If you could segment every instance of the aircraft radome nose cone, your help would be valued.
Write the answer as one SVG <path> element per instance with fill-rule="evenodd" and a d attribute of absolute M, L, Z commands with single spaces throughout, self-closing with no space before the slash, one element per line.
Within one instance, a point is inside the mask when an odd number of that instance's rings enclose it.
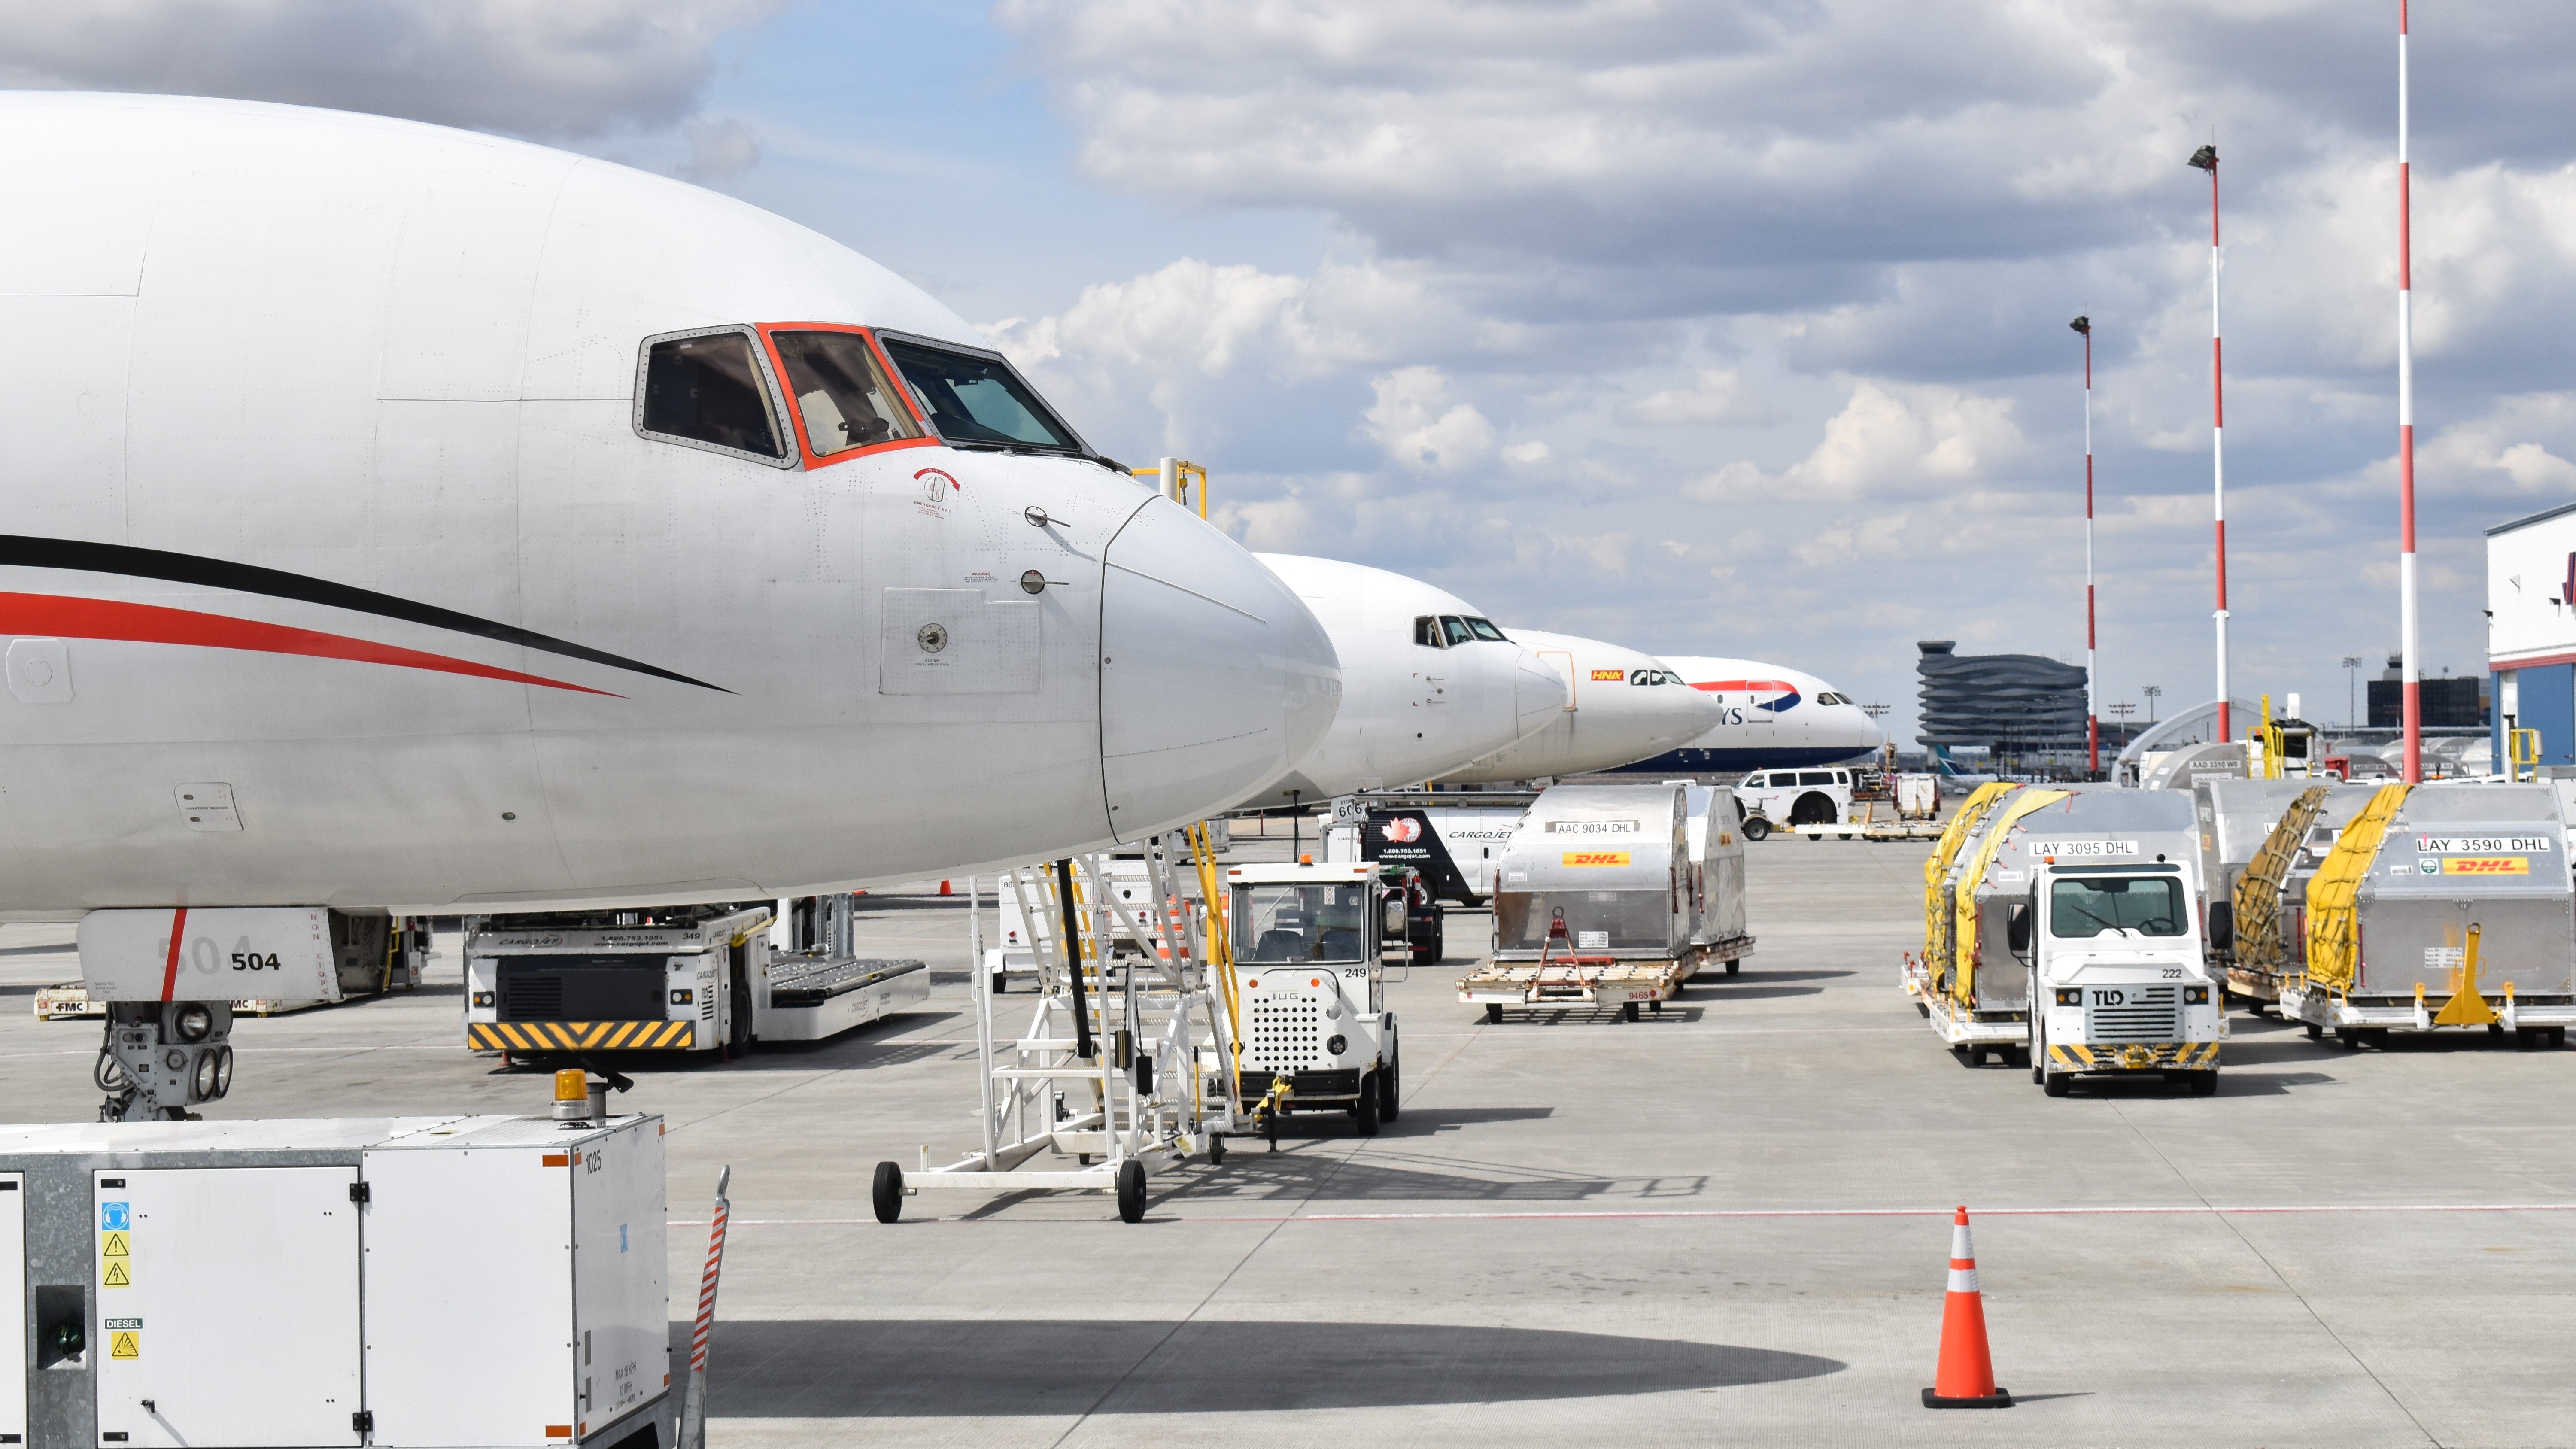
<path fill-rule="evenodd" d="M 1131 517 L 1104 552 L 1101 631 L 1100 737 L 1104 790 L 1113 832 L 1127 842 L 1233 807 L 1283 776 L 1330 728 L 1341 694 L 1340 664 L 1325 629 L 1299 598 L 1267 568 L 1222 533 L 1170 501 L 1157 497 Z"/>
<path fill-rule="evenodd" d="M 1557 669 L 1528 649 L 1518 648 L 1513 671 L 1514 704 L 1517 721 L 1516 741 L 1537 734 L 1559 719 L 1570 697 L 1570 684 Z"/>

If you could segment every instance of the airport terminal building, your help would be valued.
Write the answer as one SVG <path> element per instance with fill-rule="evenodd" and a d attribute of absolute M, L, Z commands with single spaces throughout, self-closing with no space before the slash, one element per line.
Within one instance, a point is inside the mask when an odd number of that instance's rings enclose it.
<path fill-rule="evenodd" d="M 2515 727 L 2539 731 L 2539 764 L 2576 765 L 2576 502 L 2487 529 L 2488 666 L 2493 688 L 2492 737 L 2498 768 L 2508 758 L 2504 732 Z"/>
<path fill-rule="evenodd" d="M 1919 640 L 1920 728 L 1917 741 L 1946 758 L 1950 747 L 1985 748 L 1998 758 L 2084 751 L 2087 741 L 2085 670 L 2044 656 L 2025 654 L 1958 655 L 1952 640 Z"/>

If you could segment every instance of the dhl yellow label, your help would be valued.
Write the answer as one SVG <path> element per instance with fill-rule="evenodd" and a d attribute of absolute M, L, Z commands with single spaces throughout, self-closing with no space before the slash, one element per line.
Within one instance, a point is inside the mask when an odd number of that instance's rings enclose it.
<path fill-rule="evenodd" d="M 1599 867 L 1626 866 L 1631 863 L 1631 853 L 1623 851 L 1570 851 L 1561 853 L 1561 864 L 1566 867 Z"/>
<path fill-rule="evenodd" d="M 2529 875 L 2530 869 L 2528 857 L 2445 857 L 2442 863 L 2443 875 Z"/>
<path fill-rule="evenodd" d="M 1623 671 L 1616 669 L 1593 669 L 1590 678 L 1596 682 L 1619 682 L 1624 680 L 1625 676 Z"/>

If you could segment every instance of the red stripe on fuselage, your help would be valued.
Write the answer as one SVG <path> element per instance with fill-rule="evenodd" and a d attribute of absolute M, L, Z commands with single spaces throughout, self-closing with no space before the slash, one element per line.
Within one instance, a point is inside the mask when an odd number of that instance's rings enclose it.
<path fill-rule="evenodd" d="M 609 692 L 429 653 L 339 635 L 181 609 L 119 601 L 19 593 L 0 593 L 0 634 L 43 635 L 205 647 L 337 659 L 440 672 L 616 697 Z"/>

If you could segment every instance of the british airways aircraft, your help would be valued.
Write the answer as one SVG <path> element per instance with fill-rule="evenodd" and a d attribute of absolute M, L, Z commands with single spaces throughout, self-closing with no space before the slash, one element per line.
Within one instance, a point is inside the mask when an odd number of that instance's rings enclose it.
<path fill-rule="evenodd" d="M 1885 732 L 1850 698 L 1813 675 L 1764 662 L 1740 659 L 1665 655 L 1662 662 L 1695 689 L 1715 698 L 1721 710 L 1720 721 L 1683 747 L 1625 767 L 1623 773 L 1723 773 L 1777 766 L 1819 765 L 1855 759 L 1882 748 Z"/>
<path fill-rule="evenodd" d="M 1298 597 L 1240 547 L 1105 460 L 954 312 L 873 262 L 776 215 L 682 183 L 543 147 L 384 118 L 218 100 L 28 92 L 0 96 L 0 439 L 0 914 L 69 917 L 100 907 L 331 907 L 358 913 L 534 910 L 781 896 L 1128 842 L 1259 794 L 1324 737 L 1341 688 L 1330 638 Z"/>

